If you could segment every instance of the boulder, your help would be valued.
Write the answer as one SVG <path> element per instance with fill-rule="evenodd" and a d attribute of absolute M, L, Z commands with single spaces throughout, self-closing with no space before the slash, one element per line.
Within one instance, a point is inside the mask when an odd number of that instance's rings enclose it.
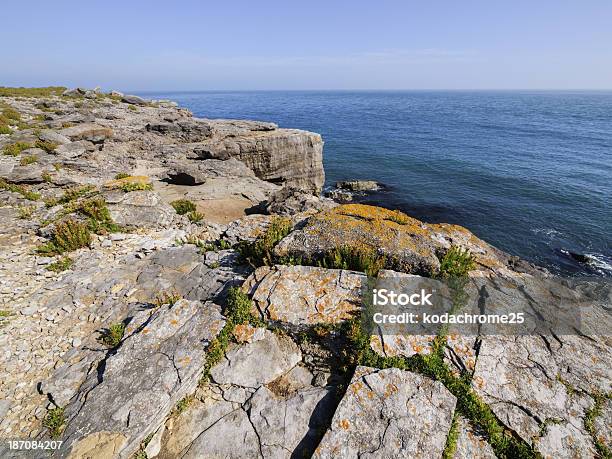
<path fill-rule="evenodd" d="M 269 383 L 296 366 L 302 357 L 301 351 L 291 339 L 284 336 L 280 336 L 265 329 L 259 339 L 244 345 L 231 345 L 227 352 L 223 361 L 211 370 L 211 376 L 213 381 L 219 384 L 229 384 L 246 387 L 256 388 L 264 384 Z"/>
<path fill-rule="evenodd" d="M 404 457 L 441 457 L 452 420 L 456 399 L 441 383 L 417 374 L 393 368 L 382 370 L 358 366 L 350 384 L 333 417 L 331 425 L 318 446 L 313 457 L 317 458 Z"/>
<path fill-rule="evenodd" d="M 345 270 L 339 270 L 305 266 L 279 266 L 257 268 L 245 284 L 251 287 L 253 300 L 262 318 L 295 329 L 301 329 L 319 324 L 336 324 L 344 320 L 351 319 L 361 310 L 363 290 L 367 279 L 363 274 Z"/>
<path fill-rule="evenodd" d="M 332 200 L 325 198 L 321 198 L 305 192 L 298 188 L 287 186 L 273 193 L 267 201 L 263 202 L 260 206 L 261 210 L 269 214 L 274 214 L 286 216 L 291 216 L 299 213 L 308 212 L 316 212 L 332 208 L 337 205 Z"/>
<path fill-rule="evenodd" d="M 59 133 L 55 131 L 46 129 L 42 131 L 39 135 L 39 139 L 46 142 L 50 142 L 62 145 L 70 143 L 72 141 L 68 137 Z"/>
<path fill-rule="evenodd" d="M 366 180 L 354 180 L 350 181 L 345 181 L 337 182 L 335 186 L 339 189 L 347 190 L 355 192 L 372 191 L 379 190 L 380 186 L 376 181 Z"/>
<path fill-rule="evenodd" d="M 59 133 L 73 141 L 86 140 L 95 143 L 100 143 L 113 137 L 113 129 L 93 123 L 85 123 L 82 124 L 62 129 Z"/>
<path fill-rule="evenodd" d="M 148 103 L 146 100 L 140 97 L 133 95 L 123 95 L 121 100 L 126 103 L 134 105 L 147 105 Z"/>
<path fill-rule="evenodd" d="M 54 151 L 56 154 L 68 159 L 77 158 L 84 154 L 88 152 L 93 152 L 95 149 L 95 145 L 91 142 L 87 140 L 80 140 L 77 141 L 59 145 Z"/>
<path fill-rule="evenodd" d="M 479 269 L 502 269 L 507 268 L 501 253 L 465 229 L 455 225 L 435 225 L 423 223 L 400 212 L 372 206 L 357 204 L 344 204 L 322 212 L 309 218 L 305 226 L 301 229 L 293 231 L 275 247 L 275 253 L 279 256 L 301 257 L 307 260 L 318 259 L 336 250 L 343 249 L 366 252 L 372 256 L 382 257 L 385 268 L 401 272 L 429 275 L 438 271 L 440 264 L 438 257 L 454 244 L 468 249 L 472 253 Z"/>

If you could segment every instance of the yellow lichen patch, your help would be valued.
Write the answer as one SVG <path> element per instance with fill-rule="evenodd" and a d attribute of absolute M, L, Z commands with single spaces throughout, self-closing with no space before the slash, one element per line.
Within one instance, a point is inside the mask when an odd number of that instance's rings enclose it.
<path fill-rule="evenodd" d="M 115 189 L 120 188 L 127 184 L 139 184 L 146 185 L 151 183 L 150 177 L 146 176 L 129 176 L 127 177 L 113 180 L 105 183 L 104 187 L 111 189 Z"/>
<path fill-rule="evenodd" d="M 350 428 L 350 422 L 346 419 L 342 419 L 339 423 L 339 425 L 342 429 L 347 430 Z"/>

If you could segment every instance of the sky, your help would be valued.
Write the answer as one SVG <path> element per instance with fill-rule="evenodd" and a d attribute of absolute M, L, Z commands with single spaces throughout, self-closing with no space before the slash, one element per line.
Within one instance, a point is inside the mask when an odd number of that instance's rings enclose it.
<path fill-rule="evenodd" d="M 138 91 L 159 90 L 420 89 L 612 89 L 612 0 L 460 0 L 397 0 L 221 1 L 93 0 L 47 1 L 10 1 L 2 6 L 0 86 L 62 85 Z"/>

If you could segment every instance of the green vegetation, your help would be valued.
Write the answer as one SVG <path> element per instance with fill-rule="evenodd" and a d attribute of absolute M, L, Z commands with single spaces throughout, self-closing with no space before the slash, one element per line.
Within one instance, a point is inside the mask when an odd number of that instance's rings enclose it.
<path fill-rule="evenodd" d="M 51 241 L 38 247 L 37 252 L 44 255 L 49 256 L 57 255 L 76 250 L 80 248 L 89 246 L 91 239 L 91 234 L 87 224 L 71 219 L 70 219 L 56 225 Z"/>
<path fill-rule="evenodd" d="M 48 171 L 43 171 L 41 175 L 41 179 L 42 178 L 44 182 L 49 183 L 52 181 L 52 177 Z"/>
<path fill-rule="evenodd" d="M 198 223 L 203 220 L 204 216 L 204 214 L 196 211 L 194 211 L 187 214 L 188 219 L 193 223 Z"/>
<path fill-rule="evenodd" d="M 0 107 L 3 107 L 0 113 L 0 134 L 12 134 L 12 129 L 9 128 L 9 125 L 20 125 L 21 116 L 19 112 L 18 112 L 9 105 L 0 103 Z"/>
<path fill-rule="evenodd" d="M 60 171 L 62 167 L 62 164 L 60 163 L 54 163 L 53 165 L 55 170 L 58 171 Z"/>
<path fill-rule="evenodd" d="M 60 95 L 67 89 L 64 87 L 52 86 L 50 87 L 29 88 L 23 87 L 0 87 L 0 96 L 11 97 L 49 97 L 55 95 Z"/>
<path fill-rule="evenodd" d="M 4 147 L 3 152 L 4 155 L 17 156 L 23 151 L 32 148 L 32 144 L 24 142 L 15 142 Z"/>
<path fill-rule="evenodd" d="M 458 422 L 459 416 L 456 411 L 453 416 L 451 426 L 448 433 L 447 437 L 447 441 L 442 455 L 442 459 L 453 459 L 455 455 L 459 433 L 459 429 Z"/>
<path fill-rule="evenodd" d="M 0 318 L 5 318 L 10 316 L 11 314 L 11 312 L 7 310 L 0 310 Z"/>
<path fill-rule="evenodd" d="M 608 459 L 612 458 L 612 451 L 597 434 L 594 424 L 597 417 L 602 415 L 603 406 L 606 400 L 612 398 L 612 392 L 606 395 L 597 393 L 599 394 L 593 394 L 594 404 L 586 413 L 584 419 L 584 427 L 591 436 L 599 455 L 603 459 Z"/>
<path fill-rule="evenodd" d="M 0 123 L 0 134 L 10 134 L 12 133 L 12 129 L 9 128 L 8 125 Z"/>
<path fill-rule="evenodd" d="M 18 210 L 18 215 L 20 219 L 30 219 L 33 214 L 36 208 L 35 206 L 20 206 Z"/>
<path fill-rule="evenodd" d="M 155 303 L 156 307 L 160 307 L 166 304 L 168 304 L 173 307 L 175 303 L 179 301 L 182 297 L 177 291 L 173 290 L 171 291 L 164 291 L 160 293 L 156 296 Z"/>
<path fill-rule="evenodd" d="M 48 153 L 52 153 L 59 144 L 54 142 L 38 140 L 35 143 L 35 147 L 43 150 Z"/>
<path fill-rule="evenodd" d="M 251 243 L 245 242 L 239 244 L 238 249 L 245 261 L 254 266 L 270 265 L 274 263 L 274 257 L 272 252 L 275 245 L 291 231 L 292 226 L 291 221 L 287 218 L 275 216 L 271 220 L 264 234 Z"/>
<path fill-rule="evenodd" d="M 378 254 L 375 249 L 365 246 L 342 246 L 328 253 L 321 259 L 314 263 L 318 266 L 326 268 L 339 269 L 345 269 L 363 272 L 370 276 L 376 276 L 381 269 L 385 267 L 386 259 L 384 256 Z"/>
<path fill-rule="evenodd" d="M 0 179 L 0 190 L 4 190 L 12 192 L 21 194 L 24 198 L 31 201 L 35 201 L 40 198 L 40 194 L 36 192 L 30 191 L 26 186 L 22 185 L 17 185 L 8 183 L 4 179 Z"/>
<path fill-rule="evenodd" d="M 468 250 L 464 250 L 457 246 L 451 246 L 440 261 L 440 271 L 436 277 L 443 279 L 448 279 L 465 277 L 469 271 L 474 269 L 475 267 L 474 259 Z"/>
<path fill-rule="evenodd" d="M 130 177 L 130 174 L 122 172 L 117 174 L 116 174 L 114 178 L 117 180 L 118 180 Z"/>
<path fill-rule="evenodd" d="M 28 155 L 30 156 L 25 156 L 21 158 L 20 163 L 20 165 L 24 166 L 27 165 L 32 164 L 37 162 L 38 160 L 37 156 L 33 155 Z"/>
<path fill-rule="evenodd" d="M 102 197 L 97 197 L 81 201 L 69 207 L 69 211 L 75 211 L 88 218 L 88 226 L 89 230 L 97 234 L 106 234 L 112 232 L 118 232 L 121 228 L 113 221 L 105 201 Z"/>
<path fill-rule="evenodd" d="M 62 257 L 62 258 L 48 265 L 47 265 L 46 269 L 50 271 L 58 273 L 64 271 L 68 269 L 73 265 L 74 261 L 69 257 Z"/>
<path fill-rule="evenodd" d="M 125 325 L 122 321 L 117 323 L 112 324 L 107 328 L 102 330 L 100 335 L 99 341 L 108 346 L 112 348 L 116 347 L 121 341 L 124 335 L 125 331 Z"/>
<path fill-rule="evenodd" d="M 82 185 L 84 186 L 79 186 L 71 188 L 65 191 L 64 195 L 56 202 L 59 204 L 64 204 L 90 194 L 93 194 L 96 190 L 94 186 L 90 185 Z"/>
<path fill-rule="evenodd" d="M 171 414 L 171 416 L 177 416 L 179 415 L 187 409 L 195 399 L 196 398 L 192 395 L 188 395 L 182 399 L 178 402 L 177 403 Z"/>
<path fill-rule="evenodd" d="M 225 307 L 223 313 L 226 318 L 226 324 L 216 338 L 211 341 L 206 350 L 206 362 L 200 384 L 205 384 L 210 378 L 210 371 L 215 365 L 221 361 L 232 338 L 235 326 L 241 324 L 251 324 L 252 326 L 259 327 L 264 325 L 262 321 L 253 315 L 251 311 L 253 307 L 252 303 L 247 294 L 243 292 L 240 288 L 234 287 L 229 290 Z"/>
<path fill-rule="evenodd" d="M 127 182 L 121 185 L 121 189 L 125 192 L 140 191 L 149 191 L 153 189 L 153 188 L 152 184 L 148 183 L 136 182 Z"/>
<path fill-rule="evenodd" d="M 196 205 L 192 201 L 185 199 L 181 199 L 171 202 L 170 204 L 175 210 L 179 215 L 184 215 L 190 212 L 196 211 Z"/>
<path fill-rule="evenodd" d="M 132 111 L 137 111 L 139 110 L 135 107 L 137 106 L 132 105 L 128 105 L 128 107 L 127 108 Z"/>
<path fill-rule="evenodd" d="M 64 408 L 57 407 L 48 411 L 46 416 L 43 421 L 42 425 L 48 429 L 51 437 L 55 439 L 59 438 L 65 426 L 65 421 Z"/>

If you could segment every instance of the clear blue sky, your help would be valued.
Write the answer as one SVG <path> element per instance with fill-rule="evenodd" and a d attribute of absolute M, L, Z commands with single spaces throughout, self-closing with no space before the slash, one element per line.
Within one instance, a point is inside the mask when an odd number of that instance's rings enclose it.
<path fill-rule="evenodd" d="M 256 89 L 505 89 L 517 88 L 552 89 L 612 89 L 612 0 L 484 0 L 410 1 L 270 0 L 182 1 L 132 0 L 114 1 L 42 1 L 24 0 L 6 2 L 2 5 L 0 69 L 0 85 L 60 85 L 112 88 L 127 90 Z"/>

